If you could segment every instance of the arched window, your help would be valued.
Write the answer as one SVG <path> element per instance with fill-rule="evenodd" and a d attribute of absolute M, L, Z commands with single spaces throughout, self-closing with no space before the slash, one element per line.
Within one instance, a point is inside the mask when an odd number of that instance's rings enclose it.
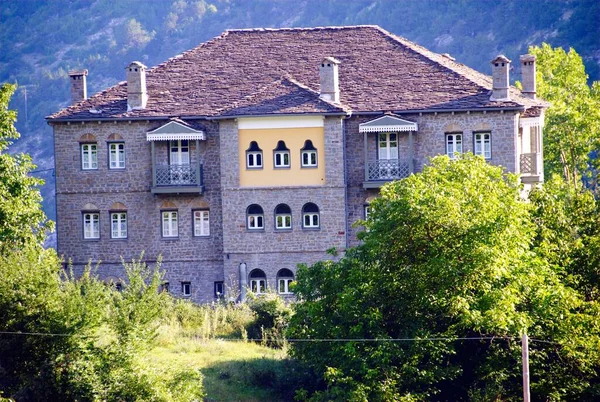
<path fill-rule="evenodd" d="M 252 141 L 249 147 L 246 152 L 246 158 L 247 168 L 252 169 L 262 169 L 263 165 L 263 158 L 262 149 L 260 149 L 256 141 Z"/>
<path fill-rule="evenodd" d="M 320 218 L 319 209 L 317 205 L 313 203 L 307 203 L 302 207 L 302 212 L 303 228 L 314 229 L 320 227 Z"/>
<path fill-rule="evenodd" d="M 301 167 L 317 167 L 317 151 L 313 144 L 311 140 L 306 140 L 304 146 L 301 150 Z"/>
<path fill-rule="evenodd" d="M 258 294 L 265 293 L 267 288 L 266 283 L 266 276 L 264 272 L 260 269 L 255 269 L 250 272 L 249 277 L 250 289 L 253 293 Z"/>
<path fill-rule="evenodd" d="M 290 284 L 294 281 L 294 275 L 292 271 L 284 268 L 280 270 L 277 274 L 278 293 L 283 294 L 291 294 L 290 288 Z"/>
<path fill-rule="evenodd" d="M 290 151 L 286 146 L 285 141 L 279 140 L 277 146 L 274 151 L 274 168 L 290 168 Z"/>
<path fill-rule="evenodd" d="M 275 209 L 275 229 L 292 229 L 292 219 L 291 210 L 289 206 L 285 204 L 279 204 Z"/>
<path fill-rule="evenodd" d="M 247 230 L 260 230 L 264 229 L 264 214 L 263 210 L 261 206 L 256 204 L 251 204 L 247 209 Z"/>

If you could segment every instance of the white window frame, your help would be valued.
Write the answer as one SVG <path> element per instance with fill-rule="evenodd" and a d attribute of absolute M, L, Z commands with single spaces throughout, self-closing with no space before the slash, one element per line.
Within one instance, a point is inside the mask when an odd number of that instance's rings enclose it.
<path fill-rule="evenodd" d="M 315 150 L 303 150 L 301 155 L 301 159 L 302 167 L 317 167 L 317 151 Z M 304 161 L 306 157 L 307 161 Z"/>
<path fill-rule="evenodd" d="M 127 212 L 121 211 L 115 211 L 110 213 L 111 231 L 111 239 L 127 239 Z"/>
<path fill-rule="evenodd" d="M 170 165 L 177 165 L 181 166 L 190 164 L 190 145 L 189 140 L 171 140 L 169 144 L 170 160 Z"/>
<path fill-rule="evenodd" d="M 124 142 L 110 142 L 109 145 L 109 169 L 125 169 L 125 150 L 124 146 L 125 146 Z"/>
<path fill-rule="evenodd" d="M 162 237 L 167 238 L 178 238 L 178 211 L 169 210 L 171 211 L 161 211 L 161 227 Z"/>
<path fill-rule="evenodd" d="M 263 169 L 263 153 L 256 141 L 251 141 L 250 146 L 246 152 L 246 167 L 249 169 Z M 253 143 L 257 145 L 254 149 Z"/>
<path fill-rule="evenodd" d="M 185 297 L 191 297 L 192 293 L 191 288 L 191 282 L 187 281 L 183 281 L 182 283 L 181 281 L 181 288 L 182 296 Z"/>
<path fill-rule="evenodd" d="M 99 212 L 83 212 L 83 235 L 84 239 L 100 239 L 100 216 Z"/>
<path fill-rule="evenodd" d="M 264 209 L 263 212 L 259 214 L 252 214 L 248 212 L 247 213 L 247 229 L 250 230 L 264 230 Z M 257 204 L 251 204 L 256 205 L 261 206 Z M 250 208 L 248 207 L 247 211 Z"/>
<path fill-rule="evenodd" d="M 290 152 L 291 151 L 288 150 L 284 151 L 274 151 L 274 167 L 277 168 L 288 168 L 291 166 L 290 161 Z"/>
<path fill-rule="evenodd" d="M 98 170 L 98 148 L 97 143 L 85 143 L 81 145 L 81 162 L 82 170 Z"/>
<path fill-rule="evenodd" d="M 281 294 L 292 294 L 292 293 L 289 289 L 290 285 L 294 280 L 295 279 L 287 277 L 283 277 L 278 279 L 278 293 Z"/>
<path fill-rule="evenodd" d="M 394 132 L 386 132 L 378 134 L 378 154 L 379 160 L 397 160 L 399 156 L 398 137 L 398 133 Z"/>
<path fill-rule="evenodd" d="M 317 212 L 311 211 L 305 211 L 306 204 L 302 207 L 302 227 L 306 229 L 316 229 L 320 228 L 320 210 L 316 204 L 315 205 L 318 210 Z"/>
<path fill-rule="evenodd" d="M 210 215 L 209 210 L 193 210 L 193 215 L 194 237 L 201 237 L 210 236 Z"/>
<path fill-rule="evenodd" d="M 292 219 L 291 208 L 289 213 L 278 213 L 277 210 L 280 206 L 290 208 L 289 205 L 281 204 L 276 207 L 275 212 L 275 228 L 278 230 L 287 230 L 292 229 Z"/>
<path fill-rule="evenodd" d="M 446 155 L 451 159 L 457 159 L 458 155 L 462 155 L 463 151 L 463 133 L 446 133 L 445 138 L 446 151 Z"/>
<path fill-rule="evenodd" d="M 491 159 L 491 132 L 487 131 L 488 132 L 474 132 L 474 154 L 477 155 L 483 156 L 486 160 Z"/>
<path fill-rule="evenodd" d="M 250 279 L 250 291 L 255 294 L 262 294 L 266 293 L 267 289 L 266 282 L 266 278 L 262 277 L 264 278 L 256 278 Z"/>

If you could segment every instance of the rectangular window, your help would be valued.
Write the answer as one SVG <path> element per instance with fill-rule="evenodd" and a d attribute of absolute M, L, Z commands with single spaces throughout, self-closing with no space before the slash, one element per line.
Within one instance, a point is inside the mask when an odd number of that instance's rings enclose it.
<path fill-rule="evenodd" d="M 276 151 L 274 154 L 274 167 L 279 168 L 289 168 L 290 166 L 290 156 L 289 151 Z"/>
<path fill-rule="evenodd" d="M 266 292 L 266 280 L 264 279 L 251 279 L 250 284 L 250 288 L 253 293 L 258 294 L 262 294 Z"/>
<path fill-rule="evenodd" d="M 190 297 L 191 295 L 191 282 L 181 282 L 182 296 L 186 297 Z"/>
<path fill-rule="evenodd" d="M 99 213 L 84 213 L 83 216 L 84 235 L 84 239 L 99 239 L 100 235 L 99 222 Z"/>
<path fill-rule="evenodd" d="M 450 159 L 455 159 L 457 156 L 457 154 L 462 154 L 463 151 L 462 146 L 462 133 L 452 133 L 450 134 L 446 134 L 446 153 Z"/>
<path fill-rule="evenodd" d="M 81 148 L 82 168 L 84 170 L 89 170 L 98 169 L 97 156 L 97 144 L 81 144 Z"/>
<path fill-rule="evenodd" d="M 483 156 L 486 159 L 491 159 L 491 133 L 487 132 L 488 133 L 474 133 L 474 154 Z"/>
<path fill-rule="evenodd" d="M 109 143 L 109 169 L 125 169 L 125 156 L 124 143 Z"/>
<path fill-rule="evenodd" d="M 262 158 L 262 152 L 247 152 L 247 167 L 250 168 L 261 168 L 263 167 Z"/>
<path fill-rule="evenodd" d="M 290 285 L 293 280 L 292 278 L 280 278 L 278 281 L 278 292 L 281 294 L 288 294 L 292 293 L 290 290 Z"/>
<path fill-rule="evenodd" d="M 193 212 L 194 221 L 193 219 L 194 230 L 194 236 L 210 236 L 210 227 L 209 210 L 197 210 Z"/>
<path fill-rule="evenodd" d="M 169 293 L 169 282 L 163 282 L 160 288 L 160 291 L 164 292 Z"/>
<path fill-rule="evenodd" d="M 317 151 L 315 150 L 307 150 L 302 152 L 301 158 L 302 162 L 302 167 L 316 167 L 317 165 Z"/>
<path fill-rule="evenodd" d="M 276 229 L 291 229 L 292 225 L 291 219 L 291 215 L 285 215 L 281 214 L 283 215 L 277 215 L 276 218 Z"/>
<path fill-rule="evenodd" d="M 177 211 L 162 211 L 162 237 L 178 237 L 178 222 Z"/>
<path fill-rule="evenodd" d="M 319 226 L 319 214 L 317 213 L 304 213 L 304 228 L 318 228 Z"/>
<path fill-rule="evenodd" d="M 224 282 L 222 281 L 218 281 L 214 282 L 214 297 L 217 299 L 222 299 L 224 296 Z"/>
<path fill-rule="evenodd" d="M 111 238 L 116 239 L 122 239 L 127 238 L 127 212 L 113 212 L 110 214 L 111 218 Z"/>

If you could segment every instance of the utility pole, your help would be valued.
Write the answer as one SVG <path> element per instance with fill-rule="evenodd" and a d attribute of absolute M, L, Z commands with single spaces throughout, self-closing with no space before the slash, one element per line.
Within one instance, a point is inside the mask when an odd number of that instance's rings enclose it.
<path fill-rule="evenodd" d="M 529 360 L 528 341 L 528 337 L 526 333 L 523 333 L 522 338 L 522 358 L 523 380 L 523 397 L 524 402 L 530 402 L 530 389 L 529 366 Z"/>

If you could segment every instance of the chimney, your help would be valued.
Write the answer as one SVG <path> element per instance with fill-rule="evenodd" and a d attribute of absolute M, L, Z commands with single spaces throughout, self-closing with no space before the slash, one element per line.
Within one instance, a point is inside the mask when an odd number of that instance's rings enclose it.
<path fill-rule="evenodd" d="M 520 55 L 521 70 L 522 95 L 532 99 L 536 99 L 536 57 L 530 54 Z"/>
<path fill-rule="evenodd" d="M 148 98 L 146 88 L 146 78 L 145 74 L 146 66 L 136 60 L 126 67 L 127 83 L 127 110 L 145 109 Z"/>
<path fill-rule="evenodd" d="M 499 55 L 491 61 L 492 65 L 492 77 L 493 79 L 492 94 L 490 98 L 491 101 L 510 101 L 509 92 L 509 74 L 510 60 L 503 55 Z"/>
<path fill-rule="evenodd" d="M 339 103 L 340 99 L 338 70 L 339 61 L 332 57 L 326 57 L 321 63 L 319 67 L 320 83 L 320 98 L 329 101 L 336 103 Z"/>
<path fill-rule="evenodd" d="M 86 77 L 88 73 L 87 69 L 82 70 L 73 70 L 68 73 L 70 78 L 70 84 L 71 82 L 70 90 L 72 103 L 73 105 L 83 100 L 87 99 L 87 92 Z"/>

